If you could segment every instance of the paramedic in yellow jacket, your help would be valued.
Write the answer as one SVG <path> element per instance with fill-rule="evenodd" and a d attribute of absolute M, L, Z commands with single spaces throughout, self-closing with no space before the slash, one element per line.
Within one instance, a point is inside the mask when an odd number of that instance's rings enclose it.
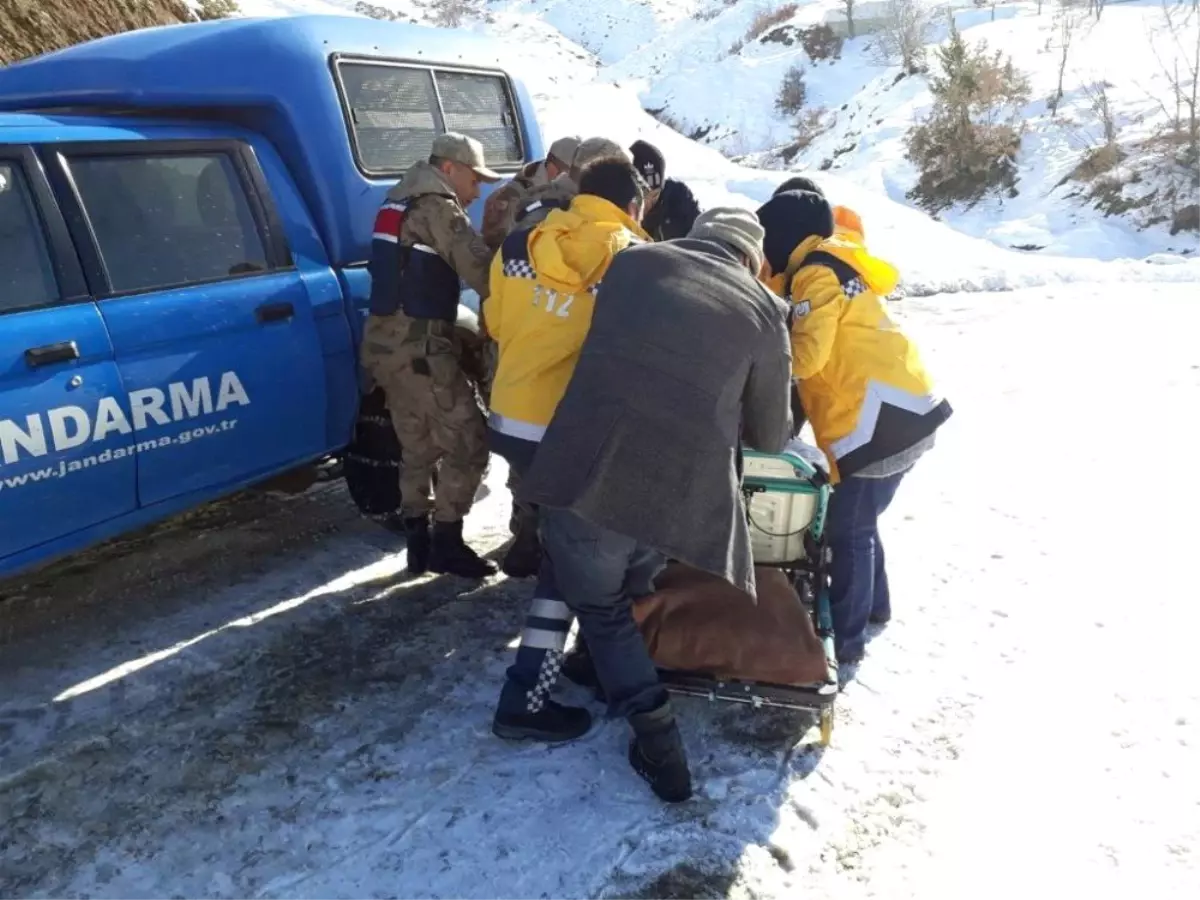
<path fill-rule="evenodd" d="M 534 229 L 517 231 L 506 238 L 492 263 L 489 296 L 482 309 L 486 326 L 499 351 L 490 398 L 489 445 L 519 473 L 527 469 L 567 387 L 591 323 L 595 294 L 615 254 L 636 242 L 648 239 L 640 225 L 645 185 L 627 158 L 602 158 L 586 166 L 579 175 L 579 191 L 567 209 L 555 209 Z M 557 742 L 578 738 L 590 728 L 592 718 L 586 709 L 565 707 L 548 699 L 559 673 L 573 617 L 557 591 L 548 555 L 542 554 L 536 589 L 513 667 L 509 669 L 492 728 L 499 737 Z"/>
<path fill-rule="evenodd" d="M 863 657 L 867 623 L 885 623 L 891 614 L 885 559 L 876 521 L 892 500 L 903 477 L 933 444 L 935 432 L 952 414 L 949 403 L 937 395 L 915 347 L 888 315 L 883 298 L 897 286 L 898 274 L 890 264 L 868 254 L 860 239 L 844 233 L 835 236 L 834 216 L 826 199 L 810 192 L 792 191 L 776 195 L 757 211 L 766 233 L 764 247 L 773 288 L 792 305 L 793 376 L 799 381 L 801 399 L 819 445 L 829 459 L 835 487 L 830 504 L 827 530 L 832 552 L 831 601 L 838 662 L 852 663 Z"/>

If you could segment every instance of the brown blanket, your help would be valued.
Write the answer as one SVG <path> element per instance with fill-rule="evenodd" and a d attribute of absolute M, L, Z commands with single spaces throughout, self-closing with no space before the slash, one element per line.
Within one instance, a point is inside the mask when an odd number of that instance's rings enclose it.
<path fill-rule="evenodd" d="M 764 567 L 755 568 L 758 604 L 723 579 L 674 562 L 656 579 L 657 591 L 634 605 L 634 614 L 656 664 L 665 669 L 704 673 L 719 677 L 791 685 L 804 685 L 823 680 L 826 674 L 826 657 L 809 615 L 782 570 Z"/>

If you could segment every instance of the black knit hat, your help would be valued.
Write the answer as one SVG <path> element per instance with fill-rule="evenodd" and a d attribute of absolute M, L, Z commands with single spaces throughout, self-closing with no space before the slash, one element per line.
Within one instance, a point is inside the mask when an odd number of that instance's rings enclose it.
<path fill-rule="evenodd" d="M 818 195 L 824 197 L 824 193 L 814 180 L 805 176 L 793 176 L 780 184 L 775 190 L 773 196 L 788 191 L 807 191 Z"/>
<path fill-rule="evenodd" d="M 630 148 L 635 166 L 651 190 L 662 188 L 665 180 L 665 160 L 662 154 L 654 145 L 642 140 L 637 140 Z"/>
<path fill-rule="evenodd" d="M 834 229 L 833 213 L 829 204 L 821 195 L 805 191 L 787 191 L 776 195 L 758 209 L 757 216 L 765 231 L 764 244 L 765 256 L 774 273 L 778 274 L 786 270 L 789 257 L 796 247 L 806 239 L 815 235 L 825 238 L 832 236 Z"/>

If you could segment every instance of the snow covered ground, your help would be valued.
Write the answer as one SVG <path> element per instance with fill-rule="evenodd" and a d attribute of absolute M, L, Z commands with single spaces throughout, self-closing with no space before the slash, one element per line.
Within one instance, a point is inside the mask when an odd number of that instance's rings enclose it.
<path fill-rule="evenodd" d="M 905 283 L 894 313 L 918 343 L 957 413 L 901 491 L 884 524 L 897 613 L 840 699 L 833 746 L 822 753 L 803 745 L 809 717 L 679 701 L 699 796 L 681 808 L 662 807 L 624 763 L 625 725 L 601 722 L 582 742 L 558 748 L 505 744 L 489 734 L 491 713 L 531 587 L 497 578 L 475 590 L 451 579 L 405 580 L 399 544 L 359 518 L 338 486 L 291 499 L 251 494 L 0 588 L 0 896 L 258 896 L 930 898 L 1053 896 L 1195 898 L 1200 880 L 1200 683 L 1194 664 L 1193 510 L 1200 507 L 1191 411 L 1200 407 L 1200 260 L 1148 250 L 1135 236 L 1085 260 L 1057 218 L 1049 223 L 1060 256 L 1015 253 L 992 236 L 933 222 L 854 169 L 820 174 L 828 195 L 862 212 L 872 248 L 900 266 Z M 547 138 L 570 132 L 653 139 L 705 203 L 760 203 L 785 174 L 740 167 L 643 114 L 636 91 L 597 80 L 595 55 L 558 35 L 553 2 L 538 20 L 514 4 L 494 4 L 492 29 L 510 32 L 505 51 L 533 86 Z M 506 538 L 505 468 L 497 459 L 468 527 L 473 540 L 495 551 Z M 648 36 L 685 6 L 658 0 L 613 18 L 613 27 Z M 266 12 L 347 10 L 341 0 L 252 0 Z"/>
<path fill-rule="evenodd" d="M 1198 613 L 1190 594 L 1194 530 L 1186 524 L 1199 503 L 1188 411 L 1200 405 L 1200 359 L 1192 337 L 1200 323 L 1195 285 L 1093 285 L 909 298 L 897 313 L 921 344 L 959 413 L 904 487 L 884 524 L 898 612 L 839 701 L 834 745 L 823 753 L 795 746 L 812 723 L 804 716 L 679 702 L 699 795 L 683 808 L 661 807 L 624 764 L 625 726 L 604 722 L 580 743 L 558 748 L 507 745 L 489 735 L 490 714 L 530 588 L 498 579 L 474 591 L 447 579 L 404 581 L 399 547 L 357 517 L 337 488 L 290 500 L 250 497 L 141 541 L 63 564 L 17 595 L 6 585 L 6 620 L 14 630 L 0 657 L 0 894 L 29 896 L 830 897 L 1007 897 L 1075 890 L 1092 897 L 1195 897 L 1200 833 L 1200 694 L 1191 653 Z M 505 537 L 504 467 L 496 461 L 489 495 L 470 517 L 473 539 L 495 549 Z"/>

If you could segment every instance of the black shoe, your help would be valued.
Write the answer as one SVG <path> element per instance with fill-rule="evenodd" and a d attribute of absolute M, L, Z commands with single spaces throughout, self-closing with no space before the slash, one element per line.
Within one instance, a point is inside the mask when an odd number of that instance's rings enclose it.
<path fill-rule="evenodd" d="M 575 684 L 584 687 L 595 688 L 600 685 L 593 661 L 584 643 L 580 640 L 570 652 L 565 655 L 560 672 Z"/>
<path fill-rule="evenodd" d="M 422 516 L 403 519 L 403 532 L 406 540 L 407 560 L 407 567 L 410 573 L 417 575 L 423 574 L 427 571 L 431 548 L 431 541 L 428 516 Z"/>
<path fill-rule="evenodd" d="M 547 700 L 541 710 L 535 713 L 508 714 L 497 712 L 494 718 L 492 728 L 494 735 L 507 740 L 535 740 L 550 743 L 562 743 L 580 738 L 590 730 L 593 718 L 587 709 L 566 706 Z"/>
<path fill-rule="evenodd" d="M 593 661 L 585 643 L 580 638 L 574 647 L 564 658 L 560 673 L 578 686 L 592 689 L 596 700 L 602 703 L 607 703 L 607 699 L 602 686 L 599 681 Z"/>
<path fill-rule="evenodd" d="M 527 517 L 522 517 L 512 543 L 501 564 L 501 569 L 509 578 L 527 578 L 537 576 L 540 567 L 541 550 L 537 532 L 536 518 L 532 521 Z"/>
<path fill-rule="evenodd" d="M 684 802 L 692 797 L 691 776 L 681 736 L 669 700 L 655 710 L 630 716 L 628 720 L 636 733 L 629 746 L 629 760 L 632 767 L 650 786 L 653 791 L 661 800 L 671 803 Z"/>
<path fill-rule="evenodd" d="M 471 579 L 481 579 L 496 574 L 497 568 L 493 563 L 482 558 L 464 542 L 462 534 L 464 524 L 460 521 L 450 523 L 438 522 L 433 523 L 431 543 L 428 560 L 428 569 L 439 574 L 448 574 Z"/>
<path fill-rule="evenodd" d="M 885 613 L 872 613 L 869 617 L 869 623 L 875 625 L 885 625 L 889 623 L 891 618 L 890 612 Z"/>

